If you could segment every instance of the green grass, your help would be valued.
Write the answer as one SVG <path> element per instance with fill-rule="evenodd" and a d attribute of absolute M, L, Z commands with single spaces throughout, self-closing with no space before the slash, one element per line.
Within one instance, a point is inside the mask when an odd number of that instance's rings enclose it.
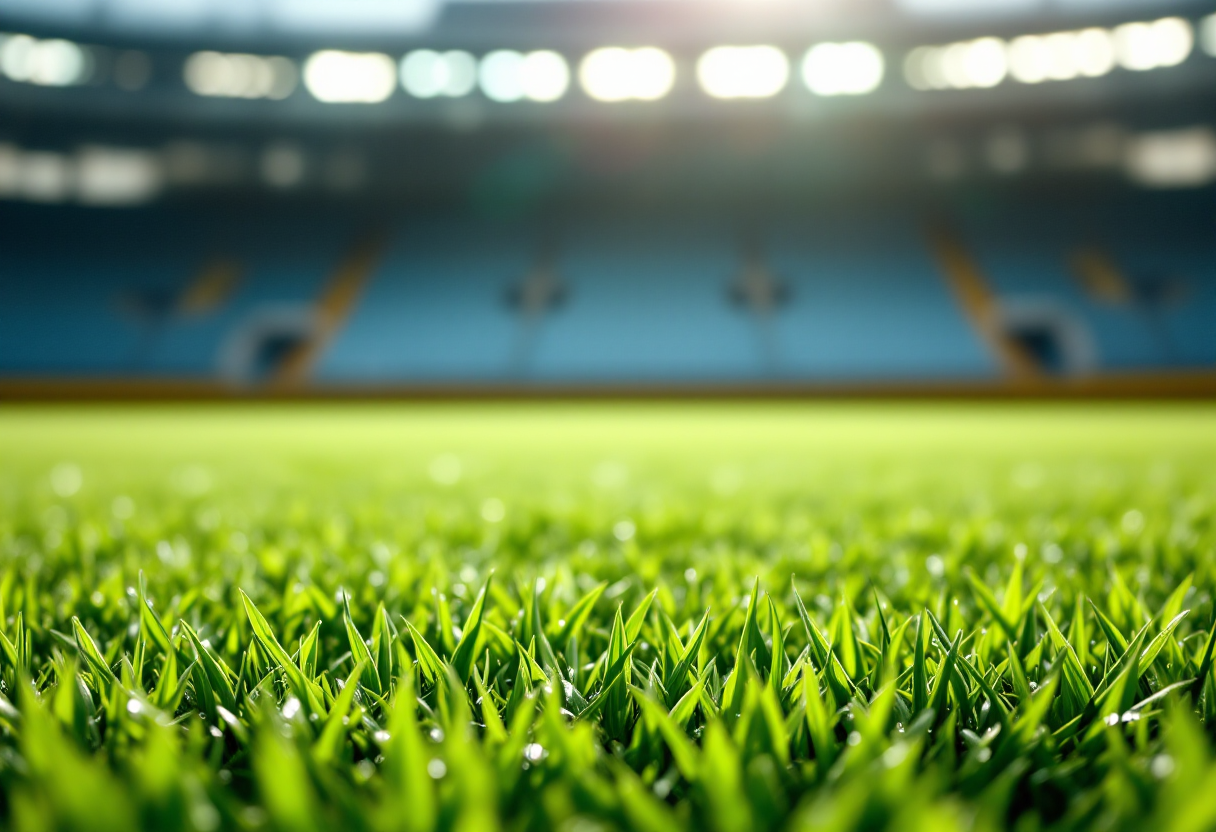
<path fill-rule="evenodd" d="M 694 405 L 6 408 L 0 422 L 0 826 L 24 829 L 539 830 L 918 830 L 1153 829 L 1200 832 L 1216 828 L 1216 681 L 1212 667 L 1216 573 L 1216 406 Z"/>

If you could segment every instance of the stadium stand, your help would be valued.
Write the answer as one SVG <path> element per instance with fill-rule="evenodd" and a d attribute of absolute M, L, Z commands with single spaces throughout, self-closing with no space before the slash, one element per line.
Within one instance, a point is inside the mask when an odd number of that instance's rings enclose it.
<path fill-rule="evenodd" d="M 6 208 L 3 301 L 0 305 L 0 354 L 6 373 L 44 373 L 117 374 L 147 371 L 159 357 L 156 333 L 205 255 L 205 239 L 148 214 L 139 216 L 104 214 L 76 209 Z"/>
<path fill-rule="evenodd" d="M 850 217 L 834 216 L 785 225 L 773 244 L 773 267 L 790 278 L 795 298 L 777 324 L 791 374 L 827 378 L 974 378 L 994 375 L 999 368 L 951 293 L 926 244 L 923 226 L 915 216 L 868 212 Z"/>
<path fill-rule="evenodd" d="M 561 265 L 570 289 L 570 302 L 553 316 L 539 335 L 534 367 L 536 376 L 556 379 L 585 378 L 619 380 L 734 378 L 762 375 L 764 369 L 750 322 L 730 305 L 726 288 L 739 267 L 736 236 L 728 225 L 710 220 L 685 219 L 656 222 L 635 218 L 581 223 L 570 232 Z"/>
<path fill-rule="evenodd" d="M 5 206 L 2 217 L 8 235 L 0 312 L 0 372 L 9 377 L 186 378 L 242 383 L 275 382 L 370 385 L 609 382 L 922 381 L 995 379 L 1012 370 L 999 341 L 988 338 L 986 314 L 1037 374 L 1083 375 L 1158 369 L 1207 369 L 1216 364 L 1216 240 L 1203 194 L 1146 194 L 1104 205 L 995 201 L 982 211 L 946 211 L 946 221 L 992 309 L 976 313 L 952 281 L 920 212 L 908 209 L 818 211 L 739 223 L 719 213 L 696 216 L 566 217 L 560 222 L 477 219 L 458 212 L 396 220 L 380 235 L 363 220 L 327 212 L 223 213 L 179 210 L 100 212 L 68 207 Z"/>
<path fill-rule="evenodd" d="M 143 210 L 115 213 L 72 208 L 9 207 L 2 213 L 6 229 L 5 275 L 0 306 L 0 369 L 10 375 L 159 376 L 214 377 L 220 374 L 225 344 L 267 312 L 308 309 L 341 256 L 351 234 L 338 219 L 321 221 L 289 214 L 251 219 L 218 214 Z"/>
<path fill-rule="evenodd" d="M 456 389 L 809 387 L 978 390 L 1172 378 L 1216 392 L 1216 15 L 1204 0 L 874 0 L 829 4 L 595 0 L 507 3 L 482 0 L 159 2 L 0 0 L 0 395 L 54 384 L 173 386 L 205 394 Z"/>
<path fill-rule="evenodd" d="M 1161 367 L 1211 367 L 1216 361 L 1216 238 L 1210 201 L 1191 195 L 1148 195 L 1139 197 L 1132 208 L 1119 202 L 1069 208 L 1047 203 L 1009 205 L 983 213 L 969 212 L 959 221 L 964 236 L 1003 307 L 1013 317 L 1039 317 L 1038 346 L 1048 364 L 1070 339 L 1088 341 L 1091 356 L 1074 362 L 1077 370 L 1131 370 Z M 1023 325 L 1032 336 L 1036 327 Z"/>
<path fill-rule="evenodd" d="M 370 280 L 352 316 L 317 366 L 317 376 L 323 380 L 385 381 L 395 379 L 435 380 L 447 378 L 466 380 L 502 377 L 507 370 L 518 324 L 505 300 L 511 284 L 524 276 L 533 264 L 527 231 L 494 224 L 429 218 L 404 223 L 384 260 Z"/>

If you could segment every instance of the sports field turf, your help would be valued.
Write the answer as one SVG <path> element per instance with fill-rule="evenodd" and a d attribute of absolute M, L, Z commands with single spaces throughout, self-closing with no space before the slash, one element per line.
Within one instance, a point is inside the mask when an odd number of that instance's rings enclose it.
<path fill-rule="evenodd" d="M 543 830 L 918 830 L 1153 829 L 1195 832 L 1216 828 L 1216 685 L 1212 671 L 1216 541 L 1216 407 L 1207 405 L 507 404 L 502 405 L 4 408 L 0 425 L 0 825 L 23 829 Z"/>

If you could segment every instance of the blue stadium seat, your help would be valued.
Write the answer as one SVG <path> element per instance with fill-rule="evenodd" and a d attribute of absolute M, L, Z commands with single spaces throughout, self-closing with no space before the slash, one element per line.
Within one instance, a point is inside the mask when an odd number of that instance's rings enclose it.
<path fill-rule="evenodd" d="M 1216 212 L 1190 195 L 1142 194 L 1132 203 L 1122 199 L 1109 205 L 1054 207 L 1041 201 L 1033 204 L 1011 203 L 961 215 L 958 225 L 998 297 L 1009 299 L 1033 297 L 1054 299 L 1087 325 L 1097 345 L 1100 369 L 1129 372 L 1166 366 L 1189 367 L 1216 364 L 1216 336 L 1212 335 L 1216 304 Z M 1069 258 L 1081 246 L 1095 246 L 1106 252 L 1133 289 L 1147 281 L 1165 279 L 1179 282 L 1185 293 L 1174 302 L 1164 303 L 1155 311 L 1143 302 L 1105 303 L 1088 296 L 1070 271 Z"/>
<path fill-rule="evenodd" d="M 570 287 L 570 303 L 544 323 L 538 337 L 534 368 L 537 377 L 556 380 L 679 380 L 740 379 L 764 375 L 765 368 L 752 323 L 728 303 L 727 288 L 738 267 L 738 244 L 728 225 L 712 221 L 665 222 L 641 221 L 579 222 L 565 240 L 559 266 Z"/>
<path fill-rule="evenodd" d="M 729 301 L 728 288 L 742 266 L 738 228 L 720 218 L 695 221 L 581 221 L 569 223 L 555 265 L 568 294 L 566 302 L 536 323 L 533 333 L 505 302 L 509 288 L 535 266 L 536 234 L 525 229 L 447 219 L 410 223 L 366 292 L 358 310 L 320 365 L 320 377 L 329 380 L 395 381 L 492 379 L 561 381 L 738 380 L 773 378 L 952 378 L 990 375 L 995 368 L 936 272 L 915 225 L 906 219 L 877 227 L 869 216 L 843 223 L 808 220 L 775 234 L 771 257 L 774 273 L 794 288 L 789 304 L 766 324 Z"/>
<path fill-rule="evenodd" d="M 205 253 L 205 237 L 161 214 L 151 212 L 113 213 L 67 208 L 7 208 L 3 217 L 6 239 L 0 305 L 0 366 L 7 374 L 96 375 L 132 374 L 147 371 L 151 334 L 143 307 L 166 302 L 182 288 Z"/>
<path fill-rule="evenodd" d="M 321 218 L 283 216 L 250 224 L 234 218 L 155 211 L 113 212 L 67 208 L 32 208 L 5 209 L 5 278 L 0 286 L 0 371 L 8 375 L 213 377 L 222 340 L 246 317 L 264 304 L 292 302 L 312 303 L 351 240 L 350 224 Z M 196 317 L 175 315 L 175 303 L 198 273 L 217 252 L 238 262 L 243 274 L 232 295 L 216 309 Z"/>
<path fill-rule="evenodd" d="M 388 254 L 364 291 L 357 308 L 316 369 L 321 380 L 376 382 L 398 381 L 481 380 L 500 378 L 509 373 L 511 349 L 519 325 L 505 301 L 508 288 L 532 267 L 533 247 L 528 229 L 493 223 L 432 218 L 409 221 L 400 229 Z"/>
<path fill-rule="evenodd" d="M 849 215 L 809 216 L 798 221 L 782 223 L 771 236 L 771 260 L 774 270 L 791 281 L 792 303 L 779 319 L 778 330 L 790 374 L 815 378 L 922 379 L 962 379 L 992 376 L 997 365 L 963 314 L 926 246 L 925 230 L 914 215 L 865 213 Z"/>
<path fill-rule="evenodd" d="M 355 235 L 350 223 L 323 217 L 279 217 L 227 230 L 222 251 L 240 265 L 242 276 L 232 296 L 224 306 L 211 314 L 176 320 L 166 331 L 154 364 L 156 373 L 167 375 L 180 374 L 210 376 L 216 373 L 218 356 L 227 337 L 260 309 L 294 304 L 304 306 L 313 303 L 322 291 L 328 278 L 353 242 Z"/>
<path fill-rule="evenodd" d="M 965 380 L 997 377 L 1000 369 L 943 278 L 916 212 L 839 210 L 753 222 L 747 234 L 728 217 L 563 218 L 557 228 L 449 214 L 402 220 L 348 319 L 318 359 L 313 377 L 335 383 L 753 381 L 776 380 Z M 223 346 L 244 326 L 273 309 L 309 310 L 366 226 L 353 217 L 268 210 L 266 217 L 169 208 L 112 212 L 59 207 L 0 206 L 5 235 L 4 272 L 0 285 L 0 375 L 215 378 Z M 997 297 L 1010 310 L 1047 310 L 1082 325 L 1104 371 L 1211 367 L 1216 361 L 1216 213 L 1199 194 L 1140 194 L 1134 199 L 1080 207 L 1011 201 L 957 213 L 953 226 Z M 1115 304 L 1091 297 L 1071 271 L 1070 256 L 1085 246 L 1104 252 L 1133 289 L 1132 300 Z M 177 304 L 205 266 L 219 255 L 238 263 L 243 277 L 216 307 L 194 316 L 181 314 Z M 763 315 L 738 288 L 744 271 L 776 299 Z M 521 286 L 547 286 L 554 299 L 521 311 Z"/>

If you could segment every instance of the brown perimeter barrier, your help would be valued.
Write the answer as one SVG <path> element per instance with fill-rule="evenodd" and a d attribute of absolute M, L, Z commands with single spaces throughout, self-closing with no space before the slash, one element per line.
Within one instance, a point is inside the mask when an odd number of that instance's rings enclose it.
<path fill-rule="evenodd" d="M 0 378 L 0 402 L 336 401 L 385 400 L 420 401 L 538 400 L 584 399 L 588 400 L 739 399 L 1012 399 L 1216 399 L 1216 370 L 1207 371 L 1093 376 L 1064 378 L 1042 377 L 963 381 L 822 382 L 806 381 L 777 381 L 702 383 L 566 383 L 516 382 L 393 384 L 274 383 L 264 386 L 232 386 L 217 381 L 165 379 Z"/>

